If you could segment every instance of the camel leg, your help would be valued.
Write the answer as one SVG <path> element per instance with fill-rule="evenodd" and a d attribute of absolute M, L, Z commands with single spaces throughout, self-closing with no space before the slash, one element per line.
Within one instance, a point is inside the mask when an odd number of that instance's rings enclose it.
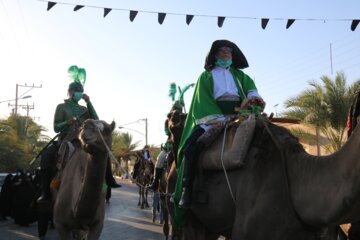
<path fill-rule="evenodd" d="M 169 233 L 169 220 L 167 208 L 165 200 L 166 198 L 167 197 L 162 195 L 159 197 L 160 203 L 160 214 L 162 214 L 163 218 L 163 233 L 165 237 L 166 240 L 168 239 Z"/>
<path fill-rule="evenodd" d="M 141 201 L 142 199 L 141 205 L 141 209 L 144 209 L 145 199 L 144 193 L 144 189 L 145 188 L 141 187 Z"/>
<path fill-rule="evenodd" d="M 89 234 L 89 238 L 86 240 L 96 240 L 100 239 L 100 236 L 102 232 L 103 227 L 103 223 L 104 222 L 100 221 L 98 222 L 92 226 L 91 230 Z"/>
<path fill-rule="evenodd" d="M 155 192 L 153 193 L 152 210 L 152 219 L 153 223 L 154 223 L 156 219 L 156 215 L 157 207 L 159 203 L 159 195 Z"/>
<path fill-rule="evenodd" d="M 140 206 L 141 202 L 141 196 L 142 198 L 141 191 L 141 186 L 139 186 L 139 195 L 138 206 Z"/>
<path fill-rule="evenodd" d="M 162 210 L 164 220 L 163 221 L 163 234 L 165 235 L 165 239 L 168 240 L 169 232 L 169 221 L 168 214 L 166 210 Z"/>
<path fill-rule="evenodd" d="M 146 187 L 145 192 L 145 204 L 146 208 L 149 208 L 148 199 L 148 190 Z"/>
<path fill-rule="evenodd" d="M 38 234 L 40 238 L 45 236 L 47 232 L 49 219 L 47 215 L 46 215 L 43 214 L 38 216 Z"/>
<path fill-rule="evenodd" d="M 63 240 L 67 240 L 71 239 L 72 235 L 71 237 L 71 232 L 65 227 L 64 226 L 59 224 L 55 224 L 55 227 L 58 232 L 60 236 L 60 239 Z"/>

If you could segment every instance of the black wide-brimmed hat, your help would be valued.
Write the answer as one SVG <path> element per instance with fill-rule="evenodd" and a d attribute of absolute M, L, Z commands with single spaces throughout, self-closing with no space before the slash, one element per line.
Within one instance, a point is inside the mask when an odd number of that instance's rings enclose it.
<path fill-rule="evenodd" d="M 224 47 L 228 47 L 232 49 L 232 66 L 236 68 L 243 69 L 249 67 L 249 65 L 246 58 L 242 52 L 236 44 L 230 41 L 226 40 L 218 40 L 214 41 L 208 54 L 205 61 L 205 66 L 203 67 L 207 70 L 210 70 L 214 68 L 216 59 L 215 57 L 217 52 L 219 48 Z"/>

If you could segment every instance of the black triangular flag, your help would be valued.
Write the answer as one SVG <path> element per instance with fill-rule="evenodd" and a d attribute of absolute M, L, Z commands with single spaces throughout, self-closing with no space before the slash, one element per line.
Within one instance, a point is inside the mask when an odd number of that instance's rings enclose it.
<path fill-rule="evenodd" d="M 286 27 L 287 30 L 295 21 L 295 19 L 288 19 Z"/>
<path fill-rule="evenodd" d="M 194 16 L 195 15 L 186 15 L 186 22 L 188 26 L 191 22 Z"/>
<path fill-rule="evenodd" d="M 159 24 L 162 24 L 166 16 L 166 13 L 158 13 L 158 20 Z"/>
<path fill-rule="evenodd" d="M 360 20 L 358 19 L 356 19 L 352 21 L 351 28 L 352 31 L 356 31 L 355 30 L 357 26 L 360 22 Z"/>
<path fill-rule="evenodd" d="M 58 3 L 54 2 L 49 2 L 51 1 L 48 2 L 47 11 L 48 11 L 54 6 Z"/>
<path fill-rule="evenodd" d="M 103 17 L 105 18 L 109 13 L 112 9 L 108 8 L 104 8 L 104 13 Z"/>
<path fill-rule="evenodd" d="M 73 11 L 77 11 L 84 7 L 84 5 L 76 5 L 73 10 Z"/>
<path fill-rule="evenodd" d="M 269 21 L 270 20 L 266 18 L 262 18 L 264 19 L 261 19 L 261 25 L 263 29 L 265 29 Z"/>
<path fill-rule="evenodd" d="M 139 11 L 135 11 L 131 10 L 130 12 L 130 16 L 129 17 L 131 22 L 133 22 L 138 12 Z"/>
<path fill-rule="evenodd" d="M 226 17 L 220 17 L 219 15 L 218 20 L 218 26 L 220 29 L 223 25 L 225 18 Z"/>

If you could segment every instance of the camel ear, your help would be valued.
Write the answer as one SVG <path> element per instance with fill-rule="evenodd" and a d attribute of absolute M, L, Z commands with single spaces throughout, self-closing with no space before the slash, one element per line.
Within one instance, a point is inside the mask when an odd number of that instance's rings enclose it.
<path fill-rule="evenodd" d="M 113 120 L 110 126 L 112 132 L 113 130 L 114 132 L 115 126 L 116 125 L 114 121 Z"/>

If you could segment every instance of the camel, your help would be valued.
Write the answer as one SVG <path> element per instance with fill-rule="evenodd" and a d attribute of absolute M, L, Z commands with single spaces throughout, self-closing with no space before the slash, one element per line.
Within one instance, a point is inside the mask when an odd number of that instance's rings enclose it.
<path fill-rule="evenodd" d="M 163 213 L 164 218 L 163 229 L 163 233 L 166 240 L 169 239 L 169 219 L 172 225 L 171 230 L 171 239 L 177 240 L 182 238 L 182 230 L 174 225 L 173 217 L 174 215 L 174 209 L 173 204 L 170 200 L 170 195 L 174 192 L 176 183 L 177 176 L 176 167 L 177 157 L 177 153 L 186 118 L 187 115 L 178 110 L 173 110 L 168 114 L 168 118 L 165 123 L 169 129 L 171 134 L 170 139 L 172 146 L 172 150 L 168 153 L 167 158 L 167 167 L 166 171 L 164 171 L 160 181 L 159 191 L 160 195 L 160 207 Z"/>
<path fill-rule="evenodd" d="M 61 183 L 56 196 L 54 207 L 54 220 L 55 226 L 62 240 L 76 239 L 77 240 L 83 240 L 87 239 L 92 240 L 99 239 L 102 231 L 105 212 L 105 196 L 106 192 L 105 177 L 106 168 L 112 141 L 112 133 L 116 124 L 113 121 L 110 125 L 103 121 L 88 119 L 83 124 L 80 130 L 79 137 L 79 141 L 73 142 L 76 147 L 74 152 L 66 164 L 61 176 Z"/>
<path fill-rule="evenodd" d="M 154 166 L 152 162 L 148 162 L 144 159 L 142 151 L 136 151 L 134 153 L 137 158 L 137 160 L 134 166 L 134 172 L 133 176 L 132 176 L 139 188 L 139 196 L 138 205 L 141 209 L 148 208 L 149 208 L 148 199 L 147 201 L 148 195 L 148 190 L 146 186 L 149 184 L 152 178 L 154 169 Z"/>
<path fill-rule="evenodd" d="M 266 239 L 307 240 L 319 239 L 319 232 L 326 227 L 327 239 L 336 239 L 336 227 L 341 224 L 360 220 L 360 153 L 359 149 L 360 141 L 360 129 L 358 125 L 353 134 L 345 145 L 337 152 L 328 156 L 319 157 L 308 154 L 294 136 L 285 128 L 272 124 L 266 119 L 259 119 L 256 123 L 255 133 L 246 157 L 244 166 L 227 171 L 229 183 L 225 180 L 225 172 L 221 170 L 211 171 L 201 171 L 194 183 L 193 199 L 191 210 L 187 212 L 186 225 L 184 229 L 185 239 L 216 239 L 215 234 L 221 234 L 235 240 L 241 240 L 245 239 L 258 240 Z M 214 141 L 223 141 L 221 137 Z"/>

